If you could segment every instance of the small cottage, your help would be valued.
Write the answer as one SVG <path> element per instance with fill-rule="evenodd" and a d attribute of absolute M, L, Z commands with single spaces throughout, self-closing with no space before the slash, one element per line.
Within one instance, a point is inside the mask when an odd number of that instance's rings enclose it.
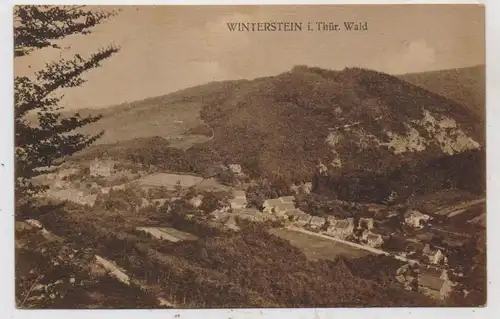
<path fill-rule="evenodd" d="M 234 174 L 238 175 L 242 174 L 242 169 L 240 165 L 238 164 L 229 164 L 228 166 L 230 171 Z"/>
<path fill-rule="evenodd" d="M 344 239 L 353 234 L 354 226 L 351 218 L 348 219 L 336 220 L 335 224 L 329 226 L 327 230 L 326 229 L 326 234 L 336 237 L 340 239 Z"/>
<path fill-rule="evenodd" d="M 106 177 L 110 176 L 114 173 L 115 163 L 114 161 L 106 160 L 98 160 L 96 157 L 90 164 L 90 171 L 89 169 L 90 176 L 99 176 Z"/>
<path fill-rule="evenodd" d="M 234 211 L 234 213 L 241 219 L 247 220 L 251 221 L 256 222 L 264 221 L 264 215 L 258 210 L 254 208 L 245 208 Z"/>
<path fill-rule="evenodd" d="M 376 248 L 381 247 L 384 241 L 381 235 L 380 234 L 376 234 L 370 233 L 367 237 L 367 244 L 368 246 Z"/>
<path fill-rule="evenodd" d="M 310 221 L 312 217 L 308 214 L 303 212 L 303 213 L 299 215 L 297 219 L 294 223 L 296 226 L 303 227 L 307 225 Z"/>
<path fill-rule="evenodd" d="M 296 209 L 295 204 L 295 200 L 294 196 L 284 196 L 286 197 L 282 197 L 275 199 L 269 199 L 264 201 L 263 206 L 263 211 L 268 213 L 272 213 L 278 216 L 284 216 L 287 211 Z"/>
<path fill-rule="evenodd" d="M 310 218 L 309 225 L 313 230 L 319 230 L 324 226 L 326 221 L 324 217 L 314 216 L 313 216 Z"/>
<path fill-rule="evenodd" d="M 418 275 L 418 282 L 419 290 L 424 294 L 432 298 L 439 300 L 443 300 L 447 298 L 453 290 L 457 283 L 452 282 L 449 278 L 446 270 L 444 270 L 440 273 L 431 270 L 427 270 Z"/>

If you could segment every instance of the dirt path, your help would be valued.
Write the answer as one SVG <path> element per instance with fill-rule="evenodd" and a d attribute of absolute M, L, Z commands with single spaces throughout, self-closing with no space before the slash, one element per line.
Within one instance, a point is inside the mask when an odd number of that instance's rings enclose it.
<path fill-rule="evenodd" d="M 438 227 L 431 227 L 434 229 L 440 232 L 446 233 L 449 234 L 456 235 L 462 237 L 471 238 L 471 236 L 464 233 L 459 233 L 451 231 L 448 231 Z"/>
<path fill-rule="evenodd" d="M 449 217 L 454 217 L 464 212 L 469 208 L 478 204 L 484 203 L 486 200 L 486 198 L 482 198 L 480 199 L 473 200 L 471 201 L 463 202 L 459 204 L 436 211 L 434 214 L 439 215 L 445 215 Z"/>

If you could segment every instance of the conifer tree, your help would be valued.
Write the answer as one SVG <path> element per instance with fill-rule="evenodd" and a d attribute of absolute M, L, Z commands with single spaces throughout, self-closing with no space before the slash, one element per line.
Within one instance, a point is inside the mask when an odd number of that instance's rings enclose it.
<path fill-rule="evenodd" d="M 14 82 L 15 132 L 15 155 L 16 199 L 24 199 L 43 191 L 46 187 L 36 186 L 30 181 L 33 177 L 40 174 L 40 168 L 52 166 L 58 161 L 88 146 L 97 140 L 103 134 L 91 135 L 76 133 L 76 129 L 99 120 L 101 116 L 82 116 L 78 113 L 71 116 L 62 116 L 60 103 L 62 96 L 59 90 L 80 86 L 86 81 L 81 77 L 84 72 L 101 66 L 101 62 L 119 51 L 118 47 L 111 45 L 101 49 L 85 58 L 78 54 L 71 58 L 47 63 L 43 69 L 35 73 L 33 77 L 16 76 Z M 31 54 L 35 50 L 46 48 L 60 49 L 56 42 L 68 36 L 77 34 L 84 35 L 91 33 L 94 27 L 114 16 L 118 12 L 97 10 L 87 6 L 48 6 L 24 5 L 14 7 L 14 59 Z M 27 119 L 28 115 L 37 115 L 35 123 Z"/>

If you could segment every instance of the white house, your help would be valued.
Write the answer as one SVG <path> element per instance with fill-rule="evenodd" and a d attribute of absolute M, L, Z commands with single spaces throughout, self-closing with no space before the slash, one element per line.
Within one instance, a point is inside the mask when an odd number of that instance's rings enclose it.
<path fill-rule="evenodd" d="M 203 196 L 201 195 L 199 195 L 194 197 L 189 200 L 189 204 L 196 208 L 198 208 L 202 205 L 203 201 Z"/>
<path fill-rule="evenodd" d="M 405 216 L 405 222 L 408 226 L 419 229 L 423 227 L 431 218 L 429 215 L 423 214 L 416 210 L 409 210 L 409 211 L 405 213 L 404 218 Z"/>
<path fill-rule="evenodd" d="M 241 209 L 246 207 L 247 203 L 247 199 L 245 191 L 237 190 L 238 191 L 234 191 L 233 194 L 234 198 L 230 199 L 229 201 L 232 209 Z"/>
<path fill-rule="evenodd" d="M 317 230 L 318 230 L 325 225 L 326 221 L 325 217 L 313 216 L 310 219 L 309 224 L 312 229 Z"/>
<path fill-rule="evenodd" d="M 263 204 L 263 211 L 267 213 L 271 213 L 276 215 L 279 216 L 284 216 L 287 211 L 296 209 L 294 200 L 295 200 L 294 196 L 286 196 L 278 198 L 265 200 Z"/>
<path fill-rule="evenodd" d="M 240 165 L 238 164 L 229 164 L 228 166 L 232 173 L 236 174 L 237 175 L 243 174 L 242 173 L 242 169 Z"/>

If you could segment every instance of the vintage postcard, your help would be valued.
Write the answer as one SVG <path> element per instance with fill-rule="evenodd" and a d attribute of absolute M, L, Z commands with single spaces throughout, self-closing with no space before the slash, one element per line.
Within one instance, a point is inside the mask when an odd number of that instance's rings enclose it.
<path fill-rule="evenodd" d="M 16 306 L 21 309 L 148 308 L 313 308 L 364 307 L 482 307 L 486 305 L 485 53 L 485 8 L 481 5 L 428 5 L 218 6 L 44 6 L 22 5 L 14 7 L 15 235 Z"/>

